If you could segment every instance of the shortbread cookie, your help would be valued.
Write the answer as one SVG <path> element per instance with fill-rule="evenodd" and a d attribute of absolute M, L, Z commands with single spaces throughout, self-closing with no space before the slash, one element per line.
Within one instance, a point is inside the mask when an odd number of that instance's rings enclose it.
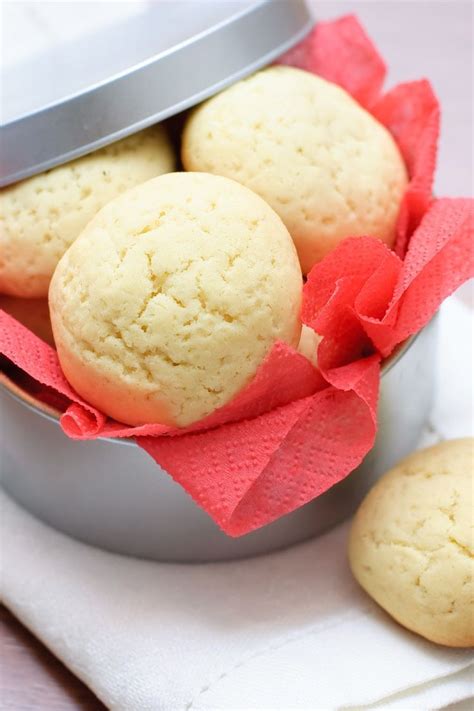
<path fill-rule="evenodd" d="M 300 339 L 297 350 L 303 355 L 316 367 L 318 366 L 317 350 L 322 339 L 323 338 L 312 329 L 304 324 L 302 326 Z"/>
<path fill-rule="evenodd" d="M 345 237 L 367 235 L 377 237 L 390 246 L 394 243 L 397 217 L 407 181 L 406 169 L 398 149 L 389 132 L 340 87 L 303 70 L 282 66 L 268 68 L 234 85 L 202 104 L 190 115 L 183 135 L 182 160 L 186 170 L 205 171 L 233 178 L 256 192 L 268 202 L 280 216 L 294 239 L 304 274 L 306 273 Z"/>
<path fill-rule="evenodd" d="M 277 214 L 257 195 L 236 182 L 223 177 L 196 173 L 174 173 L 154 179 L 129 191 L 102 209 L 61 259 L 50 286 L 50 304 L 52 323 L 58 353 L 65 375 L 80 395 L 115 419 L 134 425 L 145 423 L 190 424 L 225 404 L 249 382 L 277 339 L 296 346 L 301 332 L 299 317 L 302 291 L 302 276 L 292 239 Z"/>
<path fill-rule="evenodd" d="M 175 160 L 172 147 L 162 126 L 155 126 L 69 163 L 0 190 L 0 292 L 20 297 L 46 297 L 50 280 L 59 259 L 89 221 L 101 207 L 124 191 L 155 176 L 174 170 Z"/>
<path fill-rule="evenodd" d="M 430 640 L 447 646 L 466 647 L 474 645 L 474 516 L 473 501 L 474 439 L 467 438 L 445 442 L 415 453 L 403 460 L 382 478 L 369 493 L 356 515 L 350 537 L 349 554 L 352 570 L 359 583 L 385 610 L 404 626 Z"/>

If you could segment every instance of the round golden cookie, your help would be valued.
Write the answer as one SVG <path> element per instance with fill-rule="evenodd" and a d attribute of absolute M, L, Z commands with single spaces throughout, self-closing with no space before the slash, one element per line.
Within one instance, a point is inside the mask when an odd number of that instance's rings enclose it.
<path fill-rule="evenodd" d="M 297 350 L 312 363 L 314 367 L 318 367 L 318 358 L 317 353 L 319 345 L 322 339 L 323 338 L 311 328 L 304 324 L 302 324 L 300 339 Z"/>
<path fill-rule="evenodd" d="M 407 182 L 406 168 L 391 134 L 341 88 L 310 73 L 290 67 L 271 67 L 241 81 L 204 103 L 191 114 L 185 128 L 182 147 L 182 161 L 186 170 L 201 170 L 233 178 L 256 192 L 268 202 L 280 216 L 293 238 L 305 274 L 344 238 L 349 236 L 372 235 L 393 246 L 400 204 Z"/>
<path fill-rule="evenodd" d="M 155 176 L 174 170 L 175 160 L 173 150 L 163 126 L 155 126 L 69 163 L 0 190 L 0 292 L 21 297 L 46 297 L 50 280 L 58 261 L 80 232 L 101 207 L 124 191 Z"/>
<path fill-rule="evenodd" d="M 277 339 L 296 346 L 300 333 L 299 315 L 302 291 L 302 276 L 292 239 L 278 216 L 261 198 L 233 180 L 201 173 L 173 173 L 151 180 L 131 190 L 104 207 L 89 224 L 59 262 L 50 286 L 50 308 L 54 335 L 62 368 L 78 394 L 116 419 L 133 425 L 156 422 L 184 426 L 200 419 L 226 403 L 248 383 Z"/>
<path fill-rule="evenodd" d="M 400 462 L 375 485 L 359 508 L 352 526 L 349 545 L 350 564 L 355 578 L 371 597 L 403 626 L 436 643 L 456 647 L 474 646 L 474 555 L 473 506 L 474 440 L 467 438 L 445 442 L 413 454 Z"/>

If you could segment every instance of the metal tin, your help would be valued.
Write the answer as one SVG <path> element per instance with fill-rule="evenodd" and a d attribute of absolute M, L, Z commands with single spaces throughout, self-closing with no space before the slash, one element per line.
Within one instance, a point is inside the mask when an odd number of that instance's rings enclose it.
<path fill-rule="evenodd" d="M 0 135 L 0 188 L 90 152 L 188 108 L 271 62 L 300 40 L 311 29 L 313 21 L 304 0 L 228 0 L 224 3 L 213 0 L 181 0 L 177 2 L 150 3 L 144 12 L 122 24 L 84 40 L 69 43 L 27 64 L 17 66 L 1 74 L 2 96 Z"/>
<path fill-rule="evenodd" d="M 1 474 L 6 491 L 33 514 L 54 527 L 82 541 L 114 552 L 162 561 L 194 562 L 230 559 L 265 553 L 298 542 L 322 532 L 350 515 L 378 476 L 416 445 L 431 407 L 434 384 L 437 321 L 435 319 L 387 361 L 383 367 L 379 408 L 379 427 L 375 445 L 362 464 L 350 476 L 323 495 L 298 510 L 259 530 L 237 539 L 227 537 L 176 483 L 137 445 L 126 440 L 72 441 L 63 434 L 54 413 L 35 402 L 5 378 L 0 391 L 0 406 L 2 442 Z"/>
<path fill-rule="evenodd" d="M 174 481 L 135 443 L 124 440 L 72 441 L 59 428 L 57 413 L 38 402 L 0 372 L 1 479 L 8 493 L 40 519 L 82 541 L 118 553 L 165 561 L 197 562 L 230 559 L 265 553 L 318 534 L 351 514 L 376 477 L 414 447 L 431 406 L 436 326 L 434 321 L 386 362 L 382 377 L 378 434 L 374 448 L 355 472 L 318 499 L 262 529 L 238 539 L 228 538 Z M 309 31 L 313 23 L 304 0 L 227 0 L 224 4 L 210 0 L 151 3 L 145 13 L 114 29 L 105 39 L 99 35 L 53 53 L 2 77 L 2 122 L 0 126 L 0 187 L 20 180 L 84 154 L 184 110 L 275 59 Z"/>

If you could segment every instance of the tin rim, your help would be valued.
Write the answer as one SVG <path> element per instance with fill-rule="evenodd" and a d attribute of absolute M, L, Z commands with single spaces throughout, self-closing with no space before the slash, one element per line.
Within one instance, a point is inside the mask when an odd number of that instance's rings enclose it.
<path fill-rule="evenodd" d="M 55 408 L 38 400 L 11 379 L 4 371 L 0 370 L 0 388 L 9 394 L 8 395 L 31 411 L 59 425 L 59 420 L 62 413 Z M 421 329 L 418 333 L 408 339 L 395 349 L 395 351 L 383 362 L 381 372 L 381 377 L 384 377 L 402 359 L 405 354 L 413 345 L 424 329 Z M 132 438 L 121 438 L 97 437 L 99 441 L 130 446 L 137 446 Z"/>
<path fill-rule="evenodd" d="M 3 162 L 0 166 L 0 187 L 4 187 L 80 157 L 188 109 L 272 62 L 305 37 L 315 24 L 305 0 L 276 3 L 271 0 L 254 0 L 253 4 L 245 7 L 222 19 L 209 27 L 134 64 L 84 87 L 73 89 L 70 94 L 54 98 L 31 110 L 21 110 L 0 126 Z M 210 61 L 207 72 L 194 72 L 191 84 L 171 82 L 174 91 L 165 92 L 167 85 L 162 78 L 180 70 L 182 63 L 193 66 L 203 46 L 210 44 Z M 236 54 L 228 64 L 222 62 L 220 42 L 229 40 L 227 35 L 238 31 L 245 35 L 245 41 L 236 44 Z M 144 99 L 143 82 L 149 85 L 162 85 L 162 90 L 152 101 Z M 133 102 L 122 101 L 124 95 L 141 95 L 141 99 Z M 90 110 L 101 115 L 100 123 L 90 117 Z M 280 21 L 272 24 L 268 20 L 276 13 Z M 261 38 L 257 51 L 251 37 Z M 122 109 L 113 111 L 106 108 L 117 104 Z M 209 67 L 222 67 L 210 72 Z M 38 145 L 38 136 L 43 137 Z"/>

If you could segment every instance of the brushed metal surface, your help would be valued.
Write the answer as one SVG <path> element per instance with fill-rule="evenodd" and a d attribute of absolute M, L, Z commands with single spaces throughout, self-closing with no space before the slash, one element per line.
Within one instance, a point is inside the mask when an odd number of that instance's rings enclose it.
<path fill-rule="evenodd" d="M 312 27 L 313 21 L 305 1 L 237 0 L 221 3 L 199 0 L 199 7 L 193 1 L 193 10 L 186 9 L 186 3 L 151 3 L 144 12 L 124 25 L 78 43 L 69 43 L 25 66 L 10 68 L 1 78 L 2 92 L 0 134 L 0 188 L 90 152 L 188 108 L 271 62 L 300 40 Z"/>
<path fill-rule="evenodd" d="M 434 385 L 437 322 L 435 318 L 423 331 L 385 365 L 382 376 L 379 412 L 379 428 L 375 446 L 356 471 L 321 497 L 264 528 L 238 539 L 227 537 L 175 482 L 142 450 L 133 443 L 120 440 L 106 440 L 79 442 L 68 439 L 62 432 L 56 420 L 39 412 L 4 388 L 0 388 L 1 478 L 6 491 L 18 502 L 36 516 L 59 530 L 85 542 L 114 552 L 163 561 L 193 562 L 231 559 L 265 553 L 317 535 L 350 515 L 378 476 L 415 446 L 431 407 Z"/>

